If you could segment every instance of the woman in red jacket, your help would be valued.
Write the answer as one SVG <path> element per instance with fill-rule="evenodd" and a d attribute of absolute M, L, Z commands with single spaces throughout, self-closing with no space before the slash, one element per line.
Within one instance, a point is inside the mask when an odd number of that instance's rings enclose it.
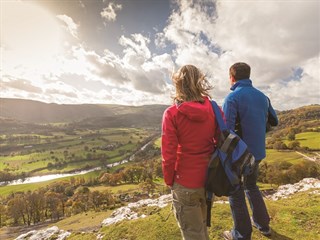
<path fill-rule="evenodd" d="M 206 224 L 206 199 L 204 186 L 209 159 L 214 150 L 214 143 L 218 136 L 216 131 L 217 127 L 208 92 L 211 88 L 205 77 L 198 68 L 192 65 L 185 65 L 174 74 L 172 78 L 176 91 L 173 105 L 166 109 L 163 116 L 162 125 L 162 166 L 165 184 L 171 188 L 173 199 L 173 209 L 184 240 L 205 240 L 209 239 Z"/>

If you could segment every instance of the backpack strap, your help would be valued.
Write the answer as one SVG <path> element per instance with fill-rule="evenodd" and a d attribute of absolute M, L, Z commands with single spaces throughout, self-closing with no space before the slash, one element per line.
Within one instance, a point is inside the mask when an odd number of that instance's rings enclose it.
<path fill-rule="evenodd" d="M 216 119 L 221 132 L 224 130 L 228 130 L 227 129 L 226 125 L 222 117 L 219 106 L 217 104 L 214 100 L 211 100 L 212 107 L 214 112 L 215 116 Z"/>
<path fill-rule="evenodd" d="M 238 142 L 240 138 L 236 135 L 232 134 L 228 134 L 227 138 L 223 140 L 225 141 L 224 142 L 222 146 L 220 146 L 220 150 L 225 154 L 228 156 L 223 159 L 225 160 L 229 158 L 232 154 L 233 150 L 235 146 Z M 231 162 L 225 161 L 222 160 L 221 162 L 224 169 L 230 181 L 233 185 L 238 185 L 240 182 L 238 175 L 233 171 L 232 170 Z M 212 107 L 214 111 L 216 120 L 220 129 L 221 133 L 222 131 L 226 130 L 228 131 L 227 127 L 222 117 L 222 115 L 219 107 L 215 101 L 211 100 Z"/>

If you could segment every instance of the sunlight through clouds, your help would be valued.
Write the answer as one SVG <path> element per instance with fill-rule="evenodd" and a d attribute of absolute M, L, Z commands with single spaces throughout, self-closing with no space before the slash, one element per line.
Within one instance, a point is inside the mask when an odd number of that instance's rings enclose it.
<path fill-rule="evenodd" d="M 78 34 L 77 30 L 79 26 L 75 23 L 74 23 L 73 19 L 68 16 L 64 15 L 58 15 L 57 18 L 61 20 L 66 24 L 66 28 L 70 33 L 72 36 L 78 39 Z"/>
<path fill-rule="evenodd" d="M 170 104 L 174 87 L 170 78 L 172 71 L 185 64 L 194 64 L 204 72 L 213 86 L 212 96 L 220 105 L 229 91 L 228 69 L 235 61 L 246 61 L 252 66 L 252 78 L 254 86 L 262 90 L 271 98 L 276 109 L 282 110 L 320 102 L 320 74 L 319 70 L 320 14 L 319 1 L 256 1 L 188 0 L 139 1 L 135 2 L 123 0 L 65 1 L 16 1 L 1 1 L 2 12 L 1 21 L 1 40 L 0 44 L 2 60 L 1 73 L 1 97 L 28 98 L 41 101 L 63 103 L 114 103 L 130 105 L 153 104 Z"/>
<path fill-rule="evenodd" d="M 2 10 L 1 25 L 2 30 L 1 39 L 1 46 L 3 49 L 3 58 L 2 56 L 3 69 L 8 73 L 22 77 L 26 71 L 32 69 L 41 71 L 41 67 L 47 70 L 46 66 L 50 65 L 54 59 L 54 57 L 60 54 L 61 48 L 60 44 L 61 36 L 61 32 L 58 24 L 54 16 L 47 11 L 34 4 L 24 2 L 6 1 L 1 3 L 6 10 Z"/>

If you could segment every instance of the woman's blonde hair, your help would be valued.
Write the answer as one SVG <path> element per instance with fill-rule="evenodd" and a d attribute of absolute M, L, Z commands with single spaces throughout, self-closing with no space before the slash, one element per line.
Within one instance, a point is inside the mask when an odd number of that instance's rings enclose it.
<path fill-rule="evenodd" d="M 189 101 L 193 101 L 204 102 L 203 96 L 207 96 L 210 97 L 208 91 L 212 89 L 212 87 L 207 80 L 204 74 L 196 67 L 192 65 L 186 65 L 182 67 L 176 72 L 172 75 L 172 79 L 175 85 L 176 91 L 175 95 L 174 100 L 180 102 Z"/>

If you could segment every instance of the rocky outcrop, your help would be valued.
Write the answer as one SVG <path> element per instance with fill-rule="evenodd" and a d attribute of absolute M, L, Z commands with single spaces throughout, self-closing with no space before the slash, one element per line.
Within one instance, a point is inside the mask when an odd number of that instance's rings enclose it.
<path fill-rule="evenodd" d="M 35 231 L 37 230 L 30 231 L 27 233 L 21 235 L 14 240 L 47 240 L 51 239 L 60 240 L 64 240 L 72 233 L 62 230 L 61 231 L 58 227 L 54 226 L 43 230 Z"/>
<path fill-rule="evenodd" d="M 134 203 L 129 203 L 127 206 L 119 208 L 112 213 L 111 217 L 104 219 L 102 223 L 102 226 L 107 226 L 127 219 L 128 220 L 143 218 L 147 216 L 143 214 L 139 214 L 134 210 L 143 207 L 148 207 L 155 206 L 161 208 L 166 207 L 170 201 L 171 203 L 171 199 L 172 199 L 170 194 L 166 195 L 163 195 L 156 199 L 144 199 Z"/>
<path fill-rule="evenodd" d="M 312 192 L 310 193 L 315 194 L 320 194 L 320 181 L 319 179 L 311 178 L 306 178 L 295 184 L 288 184 L 280 186 L 279 187 L 275 193 L 267 197 L 268 198 L 274 200 L 282 199 L 283 198 L 287 198 L 292 195 L 298 192 L 309 191 L 307 190 L 314 189 L 319 189 Z"/>
<path fill-rule="evenodd" d="M 108 226 L 124 220 L 129 220 L 148 217 L 144 214 L 136 212 L 143 207 L 155 207 L 162 208 L 166 206 L 170 203 L 172 199 L 171 194 L 163 195 L 156 199 L 144 199 L 134 203 L 130 203 L 126 206 L 120 208 L 114 211 L 111 216 L 103 220 L 102 226 Z M 289 184 L 280 186 L 274 194 L 267 196 L 268 199 L 275 200 L 287 198 L 296 193 L 309 190 L 314 189 L 314 191 L 310 191 L 310 194 L 320 194 L 320 180 L 313 178 L 306 178 L 295 184 Z M 47 240 L 52 239 L 61 240 L 65 240 L 71 233 L 60 229 L 55 226 L 44 230 L 36 231 L 31 231 L 25 234 L 20 235 L 16 240 Z M 224 204 L 229 203 L 226 201 L 216 201 L 215 204 Z M 104 235 L 98 234 L 96 239 L 102 239 Z"/>

